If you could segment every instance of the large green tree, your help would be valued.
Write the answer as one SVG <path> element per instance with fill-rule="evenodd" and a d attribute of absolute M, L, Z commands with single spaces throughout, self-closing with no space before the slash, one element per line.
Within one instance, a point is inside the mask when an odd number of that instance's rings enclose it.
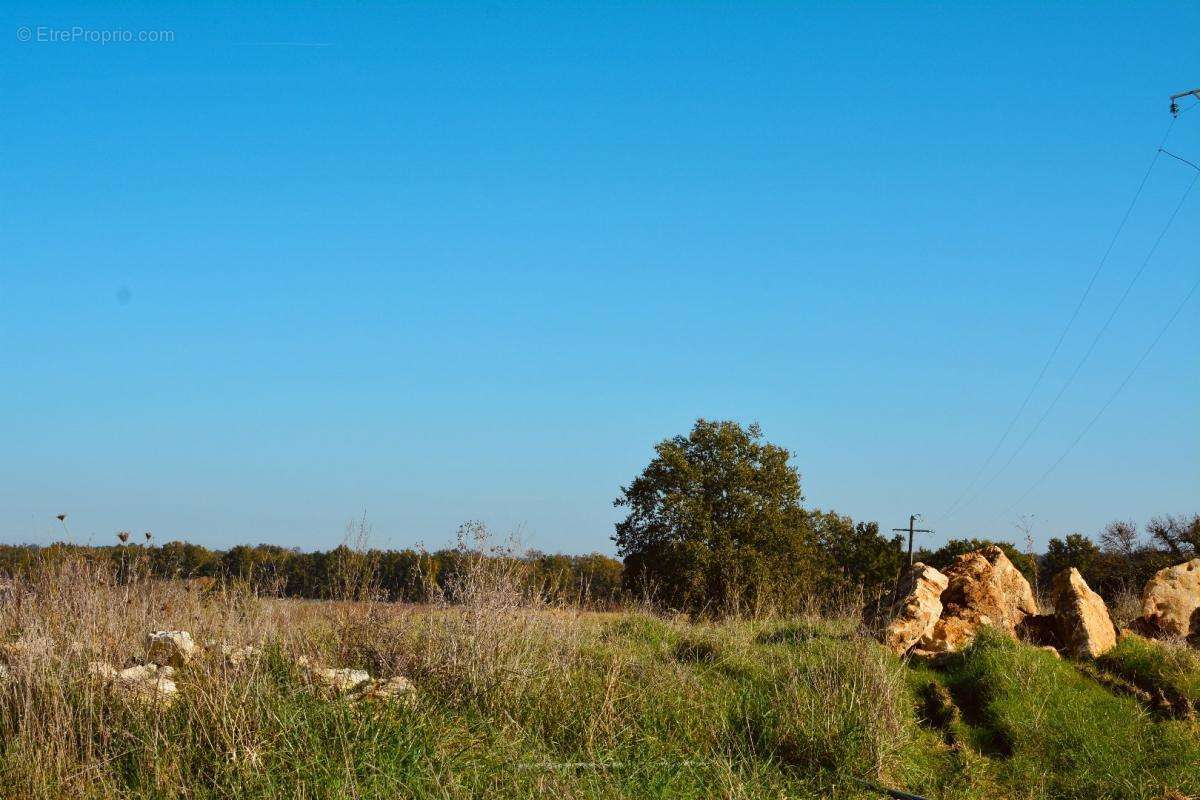
<path fill-rule="evenodd" d="M 768 603 L 786 603 L 798 590 L 811 549 L 798 472 L 790 464 L 790 451 L 764 441 L 759 426 L 700 419 L 687 436 L 677 436 L 658 443 L 655 457 L 613 503 L 629 512 L 617 526 L 614 540 L 625 561 L 624 581 L 628 591 L 650 594 L 660 603 L 694 612 L 731 613 Z"/>

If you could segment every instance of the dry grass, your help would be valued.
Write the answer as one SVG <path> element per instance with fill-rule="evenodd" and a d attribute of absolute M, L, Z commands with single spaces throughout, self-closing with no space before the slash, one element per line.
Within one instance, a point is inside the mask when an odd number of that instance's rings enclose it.
<path fill-rule="evenodd" d="M 45 798 L 548 797 L 863 797 L 852 778 L 891 784 L 937 797 L 1050 797 L 1043 784 L 1023 785 L 989 757 L 946 748 L 943 734 L 920 726 L 910 670 L 866 635 L 851 602 L 837 615 L 824 606 L 790 618 L 703 620 L 658 616 L 647 609 L 600 614 L 547 605 L 530 587 L 510 546 L 493 547 L 481 528 L 466 527 L 454 578 L 424 605 L 383 604 L 370 589 L 370 568 L 352 564 L 343 601 L 314 602 L 254 596 L 247 589 L 144 580 L 134 554 L 118 568 L 80 558 L 43 564 L 0 599 L 1 656 L 9 675 L 0 685 L 0 797 Z M 198 642 L 261 645 L 264 657 L 238 668 L 208 656 L 177 672 L 178 699 L 168 707 L 124 695 L 87 676 L 88 663 L 99 659 L 119 667 L 140 660 L 147 630 L 188 629 Z M 302 656 L 321 664 L 367 669 L 374 677 L 407 676 L 418 686 L 417 702 L 392 706 L 351 702 L 316 691 L 297 662 Z M 1037 697 L 1068 672 L 1037 662 L 1015 696 Z M 1040 729 L 1031 729 L 1029 748 L 1040 749 Z M 1109 708 L 1092 687 L 1089 703 Z M 981 665 L 999 656 L 981 650 Z"/>

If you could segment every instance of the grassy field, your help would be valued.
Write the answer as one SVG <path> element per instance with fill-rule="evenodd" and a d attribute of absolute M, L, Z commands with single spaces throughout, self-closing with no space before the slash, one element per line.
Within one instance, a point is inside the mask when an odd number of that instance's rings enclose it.
<path fill-rule="evenodd" d="M 1153 686 L 1194 697 L 1200 669 L 1190 655 L 1153 643 L 1130 639 L 1098 664 L 1077 665 L 1027 646 L 984 635 L 970 650 L 939 666 L 905 664 L 864 635 L 853 615 L 804 615 L 787 618 L 698 622 L 641 612 L 589 613 L 544 606 L 523 596 L 510 576 L 482 568 L 468 575 L 453 600 L 424 606 L 271 600 L 235 591 L 190 592 L 184 583 L 116 582 L 111 574 L 86 563 L 70 561 L 18 584 L 0 605 L 0 625 L 9 644 L 9 677 L 0 690 L 0 793 L 12 798 L 271 798 L 628 797 L 839 798 L 880 797 L 862 781 L 936 798 L 1173 798 L 1200 793 L 1200 731 L 1185 715 L 1144 702 Z M 186 628 L 200 641 L 263 644 L 263 659 L 238 669 L 207 658 L 177 672 L 178 699 L 168 707 L 145 706 L 107 690 L 85 675 L 88 662 L 99 658 L 119 666 L 140 653 L 146 630 Z M 407 675 L 419 687 L 415 703 L 357 703 L 316 692 L 296 662 L 301 655 L 328 665 L 361 667 L 378 676 Z"/>

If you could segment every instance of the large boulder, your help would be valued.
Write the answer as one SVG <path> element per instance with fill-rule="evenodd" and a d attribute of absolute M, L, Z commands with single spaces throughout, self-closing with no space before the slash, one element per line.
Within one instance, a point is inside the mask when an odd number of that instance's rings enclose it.
<path fill-rule="evenodd" d="M 1077 569 L 1072 567 L 1059 573 L 1052 581 L 1051 594 L 1054 607 L 1059 643 L 1067 653 L 1076 657 L 1096 657 L 1113 648 L 1116 643 L 1116 631 L 1104 602 L 1100 596 L 1090 589 Z"/>
<path fill-rule="evenodd" d="M 922 637 L 919 650 L 936 653 L 957 651 L 968 645 L 982 625 L 991 626 L 1016 639 L 1016 627 L 1029 616 L 1037 614 L 1037 604 L 1029 583 L 998 546 L 990 545 L 984 548 L 961 555 L 944 571 L 949 583 L 940 598 L 943 610 L 940 618 L 932 630 Z"/>
<path fill-rule="evenodd" d="M 941 594 L 947 588 L 948 577 L 935 568 L 919 562 L 912 566 L 900 587 L 900 598 L 893 606 L 890 612 L 890 620 L 883 633 L 883 643 L 897 654 L 903 654 L 932 631 L 942 612 Z"/>
<path fill-rule="evenodd" d="M 193 639 L 189 632 L 181 630 L 161 630 L 151 632 L 147 634 L 145 646 L 146 652 L 146 660 L 151 663 L 176 667 L 183 667 L 199 653 L 200 649 Z"/>
<path fill-rule="evenodd" d="M 1159 570 L 1147 583 L 1143 592 L 1143 620 L 1146 626 L 1162 635 L 1185 637 L 1191 635 L 1200 635 L 1200 557 L 1184 563 Z"/>

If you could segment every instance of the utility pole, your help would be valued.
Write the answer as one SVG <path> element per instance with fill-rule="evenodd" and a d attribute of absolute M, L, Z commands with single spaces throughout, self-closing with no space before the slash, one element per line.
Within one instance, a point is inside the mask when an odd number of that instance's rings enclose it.
<path fill-rule="evenodd" d="M 1179 113 L 1179 109 L 1177 101 L 1185 97 L 1193 96 L 1200 102 L 1200 87 L 1192 90 L 1182 92 L 1175 94 L 1170 97 L 1170 111 L 1172 115 L 1177 117 Z"/>
<path fill-rule="evenodd" d="M 927 529 L 915 529 L 915 521 L 922 517 L 919 513 L 910 515 L 909 523 L 907 528 L 893 528 L 892 531 L 897 532 L 908 532 L 908 561 L 910 568 L 913 564 L 914 540 L 914 533 L 931 533 L 934 531 Z"/>

